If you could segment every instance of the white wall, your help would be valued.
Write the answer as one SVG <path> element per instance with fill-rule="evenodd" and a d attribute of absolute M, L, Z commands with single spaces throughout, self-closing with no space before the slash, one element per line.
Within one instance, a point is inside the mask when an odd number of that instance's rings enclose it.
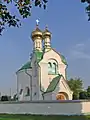
<path fill-rule="evenodd" d="M 26 87 L 30 87 L 28 88 L 31 89 L 31 77 L 25 73 L 25 70 L 21 70 L 23 71 L 19 71 L 17 74 L 17 91 L 19 95 L 20 90 L 21 89 L 25 90 L 22 92 L 24 92 L 22 98 L 22 100 L 30 100 L 30 95 L 29 97 L 25 97 L 26 92 L 25 89 Z M 32 75 L 32 70 L 28 69 L 27 72 L 28 74 Z M 20 97 L 21 96 L 19 96 L 19 97 Z"/>
<path fill-rule="evenodd" d="M 10 113 L 17 114 L 32 114 L 47 115 L 73 115 L 77 114 L 75 115 L 87 114 L 89 113 L 90 115 L 90 101 L 60 101 L 62 102 L 58 101 L 36 101 L 32 102 L 13 102 L 9 103 L 11 102 L 6 102 L 4 103 L 0 102 L 0 113 L 7 113 L 12 114 Z"/>

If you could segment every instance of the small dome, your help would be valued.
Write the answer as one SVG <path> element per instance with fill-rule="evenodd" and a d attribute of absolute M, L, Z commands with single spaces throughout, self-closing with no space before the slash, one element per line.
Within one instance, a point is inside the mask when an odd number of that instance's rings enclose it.
<path fill-rule="evenodd" d="M 43 38 L 50 37 L 51 39 L 51 33 L 46 26 L 44 33 L 43 31 Z"/>
<path fill-rule="evenodd" d="M 35 30 L 31 33 L 31 36 L 32 40 L 35 40 L 36 37 L 41 37 L 42 39 L 42 32 L 38 27 L 38 25 L 37 25 Z"/>

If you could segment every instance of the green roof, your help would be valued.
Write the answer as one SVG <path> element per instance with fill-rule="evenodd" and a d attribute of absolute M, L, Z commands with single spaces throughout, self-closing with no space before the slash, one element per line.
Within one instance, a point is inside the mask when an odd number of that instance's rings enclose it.
<path fill-rule="evenodd" d="M 45 93 L 51 92 L 55 90 L 56 87 L 59 82 L 62 75 L 58 75 L 57 77 L 53 78 L 53 79 L 49 85 Z"/>
<path fill-rule="evenodd" d="M 67 64 L 67 62 L 64 56 L 62 55 L 60 55 L 62 61 L 66 66 Z"/>
<path fill-rule="evenodd" d="M 37 60 L 37 62 L 41 62 L 40 61 L 43 57 L 43 52 L 38 50 L 35 50 L 34 52 L 36 56 Z"/>
<path fill-rule="evenodd" d="M 36 56 L 37 60 L 38 63 L 42 58 L 43 56 L 43 52 L 36 50 L 34 52 Z M 31 65 L 31 61 L 29 61 L 21 67 L 17 72 L 25 69 L 29 69 L 32 68 Z"/>
<path fill-rule="evenodd" d="M 29 61 L 21 67 L 18 71 L 20 71 L 24 69 L 30 69 L 31 67 L 31 62 Z"/>

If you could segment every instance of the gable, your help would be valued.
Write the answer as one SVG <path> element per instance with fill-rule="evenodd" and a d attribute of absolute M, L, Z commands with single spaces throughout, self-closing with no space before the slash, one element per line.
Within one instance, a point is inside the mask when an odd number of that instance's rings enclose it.
<path fill-rule="evenodd" d="M 66 80 L 64 78 L 62 75 L 59 74 L 58 76 L 55 77 L 55 78 L 53 78 L 53 80 L 50 83 L 46 91 L 42 94 L 49 93 L 49 92 L 53 92 L 56 88 L 59 82 L 61 82 L 60 86 L 61 86 L 61 88 L 60 88 L 62 91 L 69 91 L 71 94 L 72 92 Z M 61 85 L 62 84 L 62 86 Z M 62 87 L 63 86 L 63 87 Z"/>
<path fill-rule="evenodd" d="M 62 64 L 61 63 L 65 64 L 63 65 L 67 65 L 67 63 L 65 57 L 57 52 L 53 49 L 50 49 L 50 50 L 44 53 L 43 54 L 43 59 L 39 62 L 45 62 L 49 60 L 50 59 L 55 59 L 59 62 L 58 63 Z"/>

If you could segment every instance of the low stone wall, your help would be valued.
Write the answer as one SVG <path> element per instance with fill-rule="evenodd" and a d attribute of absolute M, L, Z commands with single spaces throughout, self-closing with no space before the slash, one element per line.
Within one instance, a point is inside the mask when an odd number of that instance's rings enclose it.
<path fill-rule="evenodd" d="M 68 100 L 70 101 L 64 100 L 66 101 L 42 101 L 26 102 L 25 101 L 19 102 L 0 102 L 0 113 L 16 114 L 32 114 L 47 115 L 76 115 L 89 114 L 90 112 L 90 101 L 72 101 Z"/>

